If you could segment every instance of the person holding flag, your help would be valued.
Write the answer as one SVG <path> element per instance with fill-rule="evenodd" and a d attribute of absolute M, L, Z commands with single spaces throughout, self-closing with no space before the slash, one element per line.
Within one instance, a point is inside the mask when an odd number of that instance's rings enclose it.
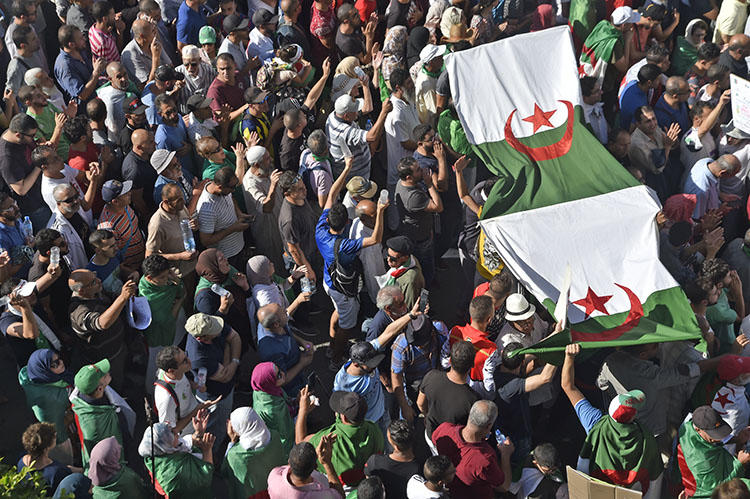
<path fill-rule="evenodd" d="M 594 477 L 616 485 L 641 491 L 645 499 L 659 498 L 661 489 L 663 465 L 656 440 L 649 430 L 636 420 L 636 414 L 643 405 L 646 396 L 641 390 L 633 390 L 617 396 L 610 402 L 607 416 L 590 403 L 576 386 L 574 381 L 575 375 L 574 360 L 581 350 L 581 345 L 574 343 L 567 345 L 561 375 L 561 385 L 576 413 L 587 435 L 579 456 L 577 469 Z"/>

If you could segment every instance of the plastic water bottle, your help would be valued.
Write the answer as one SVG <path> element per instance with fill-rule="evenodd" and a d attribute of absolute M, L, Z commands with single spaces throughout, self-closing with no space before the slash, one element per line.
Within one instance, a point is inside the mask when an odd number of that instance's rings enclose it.
<path fill-rule="evenodd" d="M 207 376 L 207 369 L 205 368 L 201 368 L 198 370 L 198 374 L 196 378 L 196 382 L 198 386 L 202 388 L 205 387 Z"/>
<path fill-rule="evenodd" d="M 378 201 L 379 204 L 384 204 L 388 202 L 389 196 L 387 189 L 382 189 L 380 193 L 380 195 Z"/>
<path fill-rule="evenodd" d="M 372 120 L 368 118 L 366 121 L 365 126 L 365 130 L 369 131 L 373 126 L 373 124 Z"/>
<path fill-rule="evenodd" d="M 189 219 L 181 219 L 180 224 L 184 248 L 186 252 L 187 251 L 191 252 L 196 250 L 196 245 L 193 233 L 191 228 Z"/>
<path fill-rule="evenodd" d="M 60 248 L 56 246 L 52 246 L 50 250 L 50 263 L 52 267 L 58 267 L 60 264 Z"/>
<path fill-rule="evenodd" d="M 495 438 L 497 442 L 498 446 L 502 446 L 508 438 L 498 429 L 496 429 L 495 432 Z"/>
<path fill-rule="evenodd" d="M 211 290 L 215 293 L 220 296 L 227 296 L 231 294 L 230 292 L 221 286 L 217 284 L 212 284 L 211 286 Z"/>
<path fill-rule="evenodd" d="M 316 290 L 316 286 L 315 281 L 311 280 L 305 276 L 300 279 L 301 291 L 304 293 L 309 293 L 314 294 Z"/>
<path fill-rule="evenodd" d="M 24 236 L 27 240 L 33 238 L 33 226 L 29 216 L 25 216 L 21 223 L 21 230 Z"/>

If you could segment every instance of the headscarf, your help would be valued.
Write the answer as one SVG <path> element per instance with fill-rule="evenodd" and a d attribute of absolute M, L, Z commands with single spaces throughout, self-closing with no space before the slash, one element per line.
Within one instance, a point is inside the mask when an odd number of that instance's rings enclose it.
<path fill-rule="evenodd" d="M 695 194 L 676 194 L 667 199 L 664 205 L 663 211 L 667 218 L 673 222 L 690 221 L 697 202 Z"/>
<path fill-rule="evenodd" d="M 272 283 L 270 274 L 271 262 L 269 258 L 263 255 L 256 255 L 248 260 L 246 267 L 246 272 L 249 283 L 252 287 L 259 284 L 267 285 Z"/>
<path fill-rule="evenodd" d="M 209 248 L 200 253 L 196 265 L 196 270 L 197 274 L 212 283 L 222 284 L 227 280 L 228 274 L 223 273 L 219 270 L 217 254 L 218 250 L 215 248 Z"/>
<path fill-rule="evenodd" d="M 424 27 L 433 35 L 438 27 L 444 10 L 450 5 L 446 0 L 432 0 L 430 4 L 429 8 L 425 17 Z"/>
<path fill-rule="evenodd" d="M 178 445 L 174 447 L 174 442 L 175 436 L 170 426 L 166 423 L 155 423 L 153 426 L 153 456 L 160 456 L 184 452 L 187 453 L 191 451 L 182 439 L 179 439 Z M 152 432 L 151 427 L 146 427 L 143 437 L 138 448 L 139 455 L 143 457 L 150 457 L 152 452 Z"/>
<path fill-rule="evenodd" d="M 93 448 L 90 454 L 88 475 L 95 486 L 101 486 L 105 485 L 113 479 L 119 472 L 121 468 L 120 458 L 122 449 L 115 436 L 100 440 Z"/>
<path fill-rule="evenodd" d="M 419 61 L 419 55 L 422 49 L 429 43 L 430 33 L 428 29 L 422 26 L 418 26 L 413 28 L 408 37 L 407 46 L 407 65 L 410 67 Z"/>
<path fill-rule="evenodd" d="M 459 24 L 465 24 L 465 18 L 464 14 L 462 10 L 455 6 L 450 6 L 446 8 L 441 17 L 440 24 L 440 30 L 443 35 L 449 35 L 450 31 L 452 25 Z"/>
<path fill-rule="evenodd" d="M 355 72 L 354 68 L 360 66 L 360 61 L 354 56 L 348 56 L 341 60 L 337 66 L 334 74 L 345 74 L 351 78 L 359 79 Z"/>
<path fill-rule="evenodd" d="M 42 384 L 55 383 L 62 380 L 73 386 L 74 382 L 74 373 L 67 369 L 62 374 L 57 374 L 51 371 L 51 363 L 54 356 L 54 351 L 50 349 L 40 349 L 33 352 L 29 358 L 26 368 L 29 379 L 35 383 Z"/>
<path fill-rule="evenodd" d="M 684 38 L 688 43 L 696 48 L 699 46 L 694 45 L 691 40 L 691 36 L 694 29 L 702 22 L 705 28 L 705 21 L 699 18 L 697 18 L 690 21 L 687 26 L 685 30 L 685 34 Z"/>
<path fill-rule="evenodd" d="M 270 441 L 271 435 L 266 425 L 263 421 L 253 409 L 249 407 L 241 407 L 234 410 L 230 416 L 230 421 L 233 429 L 239 436 L 239 444 L 246 450 L 256 450 L 264 447 L 268 445 Z"/>
<path fill-rule="evenodd" d="M 282 388 L 276 385 L 276 365 L 272 362 L 263 362 L 256 365 L 252 372 L 251 379 L 251 386 L 253 390 L 265 392 L 270 395 L 282 397 L 283 393 Z"/>
<path fill-rule="evenodd" d="M 532 22 L 530 28 L 530 32 L 538 31 L 552 27 L 555 25 L 556 16 L 556 12 L 552 5 L 548 4 L 542 4 L 538 6 L 533 14 Z"/>
<path fill-rule="evenodd" d="M 385 37 L 383 48 L 383 58 L 381 66 L 382 76 L 387 83 L 394 69 L 405 69 L 405 60 L 407 41 L 407 27 L 400 25 L 389 29 Z"/>

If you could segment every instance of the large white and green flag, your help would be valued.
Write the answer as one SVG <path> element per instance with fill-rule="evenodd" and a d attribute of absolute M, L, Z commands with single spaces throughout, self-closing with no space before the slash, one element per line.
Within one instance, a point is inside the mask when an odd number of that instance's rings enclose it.
<path fill-rule="evenodd" d="M 562 350 L 571 339 L 591 348 L 700 338 L 696 319 L 682 290 L 658 259 L 658 230 L 654 219 L 661 207 L 652 190 L 636 182 L 581 122 L 581 98 L 576 61 L 568 27 L 559 27 L 513 37 L 450 55 L 446 59 L 455 106 L 464 129 L 477 154 L 499 178 L 483 208 L 480 224 L 485 236 L 514 275 L 551 311 L 564 285 L 568 265 L 572 274 L 568 312 L 570 329 L 526 350 L 539 353 Z"/>

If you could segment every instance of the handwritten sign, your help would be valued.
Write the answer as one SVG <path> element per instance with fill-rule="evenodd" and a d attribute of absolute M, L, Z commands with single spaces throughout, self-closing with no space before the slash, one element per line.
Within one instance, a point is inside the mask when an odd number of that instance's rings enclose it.
<path fill-rule="evenodd" d="M 735 127 L 747 133 L 750 133 L 750 82 L 731 73 L 730 78 L 731 100 L 733 123 Z"/>

